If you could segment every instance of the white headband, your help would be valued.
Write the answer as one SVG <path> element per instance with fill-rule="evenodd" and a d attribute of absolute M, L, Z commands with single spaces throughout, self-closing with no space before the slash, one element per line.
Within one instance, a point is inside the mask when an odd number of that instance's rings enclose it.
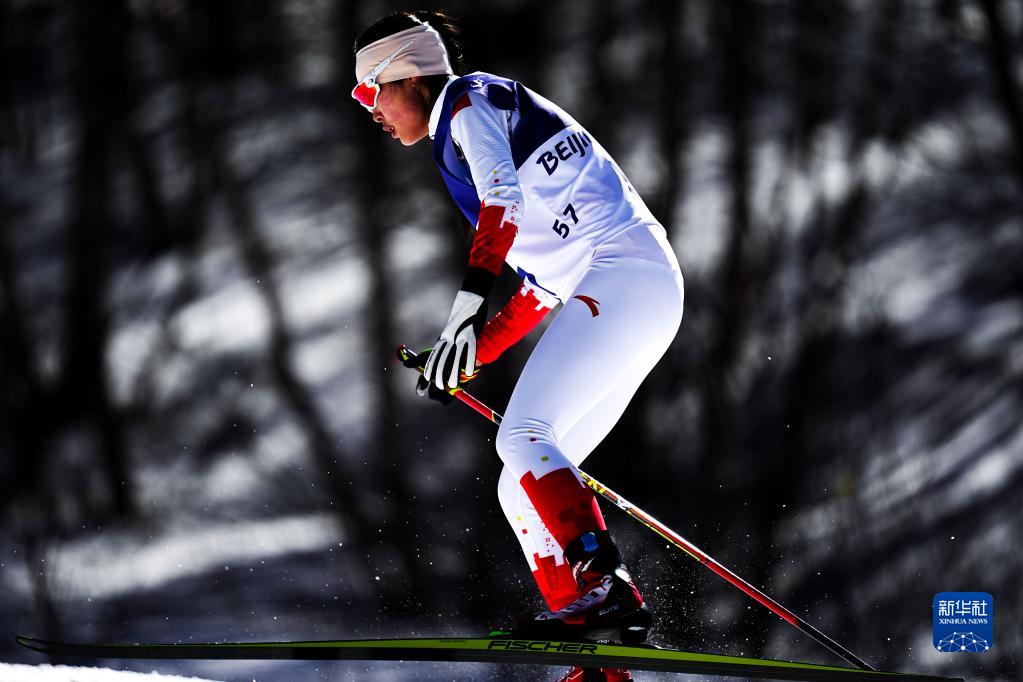
<path fill-rule="evenodd" d="M 453 74 L 443 42 L 438 32 L 426 22 L 380 39 L 360 49 L 356 54 L 356 80 L 361 81 L 379 64 L 405 42 L 412 40 L 412 44 L 400 52 L 376 79 L 377 83 L 387 83 L 419 75 Z"/>

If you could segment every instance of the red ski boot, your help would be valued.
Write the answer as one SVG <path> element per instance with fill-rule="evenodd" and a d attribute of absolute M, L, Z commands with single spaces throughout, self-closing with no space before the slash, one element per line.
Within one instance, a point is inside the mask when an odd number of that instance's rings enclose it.
<path fill-rule="evenodd" d="M 522 617 L 513 633 L 517 637 L 568 641 L 619 641 L 625 644 L 638 644 L 645 640 L 652 623 L 652 616 L 625 567 L 620 553 L 607 530 L 598 530 L 585 533 L 569 544 L 564 553 L 580 588 L 579 596 L 575 601 L 556 611 L 546 611 Z"/>
<path fill-rule="evenodd" d="M 583 668 L 576 666 L 571 669 L 566 675 L 558 680 L 558 682 L 623 682 L 630 681 L 634 679 L 629 671 L 625 669 L 613 668 Z"/>

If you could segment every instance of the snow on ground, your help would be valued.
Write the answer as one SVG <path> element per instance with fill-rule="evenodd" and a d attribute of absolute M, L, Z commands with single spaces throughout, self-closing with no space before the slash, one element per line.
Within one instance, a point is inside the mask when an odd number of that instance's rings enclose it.
<path fill-rule="evenodd" d="M 191 680 L 197 682 L 215 682 L 204 678 L 171 676 L 155 673 L 142 673 L 126 671 L 118 671 L 102 668 L 45 665 L 24 665 L 0 663 L 0 682 L 155 682 L 163 680 Z"/>

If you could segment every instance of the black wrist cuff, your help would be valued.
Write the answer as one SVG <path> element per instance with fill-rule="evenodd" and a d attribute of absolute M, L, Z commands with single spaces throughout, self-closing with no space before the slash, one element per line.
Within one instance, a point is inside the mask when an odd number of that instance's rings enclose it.
<path fill-rule="evenodd" d="M 468 267 L 461 289 L 478 295 L 485 299 L 487 298 L 492 288 L 497 276 L 493 273 L 485 269 L 477 267 Z"/>

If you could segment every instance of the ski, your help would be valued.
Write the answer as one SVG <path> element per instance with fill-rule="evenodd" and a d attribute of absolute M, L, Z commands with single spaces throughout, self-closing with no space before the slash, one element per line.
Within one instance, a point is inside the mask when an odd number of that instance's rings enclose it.
<path fill-rule="evenodd" d="M 279 642 L 228 643 L 110 644 L 53 642 L 20 635 L 16 639 L 20 645 L 49 656 L 122 659 L 252 659 L 415 661 L 472 662 L 595 667 L 623 667 L 628 669 L 781 680 L 887 682 L 950 682 L 963 679 L 906 673 L 872 671 L 816 664 L 689 652 L 652 646 L 628 646 L 602 643 L 553 641 L 513 638 L 508 632 L 494 631 L 486 638 L 422 638 Z"/>

